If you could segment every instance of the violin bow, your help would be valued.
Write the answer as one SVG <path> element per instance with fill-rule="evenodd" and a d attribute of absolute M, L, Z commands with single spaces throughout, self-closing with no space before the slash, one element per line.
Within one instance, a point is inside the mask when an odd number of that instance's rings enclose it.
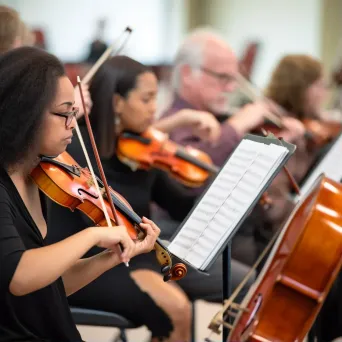
<path fill-rule="evenodd" d="M 236 76 L 236 80 L 240 86 L 239 90 L 240 89 L 244 95 L 248 97 L 250 100 L 254 101 L 258 101 L 263 100 L 267 102 L 271 101 L 263 95 L 261 91 L 250 82 L 242 75 L 239 72 Z M 283 125 L 280 118 L 282 114 L 286 113 L 285 109 L 284 109 L 278 105 L 273 102 L 272 101 L 272 105 L 277 107 L 277 111 L 278 110 L 280 114 L 270 111 L 265 114 L 265 117 L 268 119 L 279 128 L 283 128 Z"/>
<path fill-rule="evenodd" d="M 115 42 L 105 50 L 105 51 L 99 58 L 96 62 L 90 69 L 83 78 L 81 84 L 89 84 L 93 77 L 102 65 L 110 56 L 115 47 L 119 44 L 120 39 L 123 37 L 127 34 L 120 46 L 117 49 L 114 54 L 114 55 L 118 55 L 122 50 L 126 44 L 133 30 L 129 27 L 127 26 L 126 28 Z"/>
<path fill-rule="evenodd" d="M 79 88 L 82 104 L 84 111 L 84 115 L 87 127 L 88 132 L 95 157 L 98 168 L 105 190 L 113 215 L 116 224 L 120 225 L 117 213 L 111 196 L 109 188 L 99 155 L 95 141 L 89 118 L 89 115 L 86 108 L 82 89 L 80 85 L 81 85 L 80 77 L 77 75 L 77 81 Z M 76 131 L 83 151 L 95 186 L 98 193 L 99 197 L 103 210 L 107 223 L 108 227 L 112 227 L 111 221 L 101 193 L 92 165 L 81 133 L 76 118 L 75 125 Z M 122 248 L 120 245 L 119 247 L 122 253 Z M 129 264 L 124 263 L 128 268 Z"/>
<path fill-rule="evenodd" d="M 89 114 L 86 108 L 81 84 L 88 84 L 96 73 L 106 60 L 107 60 L 118 43 L 116 42 L 106 49 L 106 50 L 87 73 L 81 83 L 79 75 L 77 78 L 77 82 L 81 98 L 86 124 L 96 161 L 101 177 L 114 219 L 117 225 L 119 225 L 118 217 L 110 192 L 99 155 L 95 141 L 89 118 Z M 91 163 L 83 138 L 77 122 L 77 117 L 75 123 L 75 127 L 83 152 L 85 156 L 90 173 L 94 184 L 99 196 L 100 201 L 108 227 L 112 227 L 111 221 L 106 207 Z M 121 52 L 128 40 L 132 32 L 131 28 L 127 27 L 118 39 L 118 42 L 123 35 L 128 34 L 122 43 L 115 52 L 116 55 Z M 119 245 L 119 247 L 122 252 L 122 248 Z M 125 263 L 128 268 L 129 264 Z"/>

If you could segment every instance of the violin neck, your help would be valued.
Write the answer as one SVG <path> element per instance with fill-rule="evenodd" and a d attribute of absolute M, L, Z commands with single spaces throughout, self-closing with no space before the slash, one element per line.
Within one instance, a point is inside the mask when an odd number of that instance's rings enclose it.
<path fill-rule="evenodd" d="M 216 166 L 208 164 L 208 163 L 202 161 L 197 158 L 190 155 L 185 149 L 179 148 L 178 148 L 175 155 L 179 158 L 192 164 L 200 168 L 213 174 L 217 174 L 219 170 Z"/>

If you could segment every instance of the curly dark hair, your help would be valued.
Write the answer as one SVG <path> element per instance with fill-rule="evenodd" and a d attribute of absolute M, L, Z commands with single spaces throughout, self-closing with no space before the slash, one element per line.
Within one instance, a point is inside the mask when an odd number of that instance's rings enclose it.
<path fill-rule="evenodd" d="M 65 75 L 64 68 L 60 61 L 54 56 L 40 49 L 32 47 L 24 47 L 12 50 L 0 56 L 0 165 L 6 169 L 26 160 L 29 156 L 35 158 L 38 154 L 41 125 L 44 113 L 55 97 L 58 78 Z"/>
<path fill-rule="evenodd" d="M 135 89 L 138 76 L 146 72 L 151 71 L 150 68 L 126 56 L 114 56 L 104 63 L 95 75 L 89 89 L 93 103 L 90 119 L 95 135 L 99 149 L 99 153 L 102 158 L 111 158 L 115 152 L 115 114 L 113 111 L 113 95 L 117 94 L 126 99 L 130 92 Z"/>

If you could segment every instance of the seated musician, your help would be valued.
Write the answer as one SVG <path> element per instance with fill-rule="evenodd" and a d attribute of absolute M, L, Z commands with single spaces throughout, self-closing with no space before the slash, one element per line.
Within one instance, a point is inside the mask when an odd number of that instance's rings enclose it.
<path fill-rule="evenodd" d="M 187 108 L 198 110 L 198 115 L 202 115 L 202 111 L 208 111 L 214 114 L 221 121 L 222 132 L 218 143 L 213 146 L 194 136 L 188 127 L 174 129 L 170 134 L 170 138 L 176 142 L 184 145 L 188 144 L 208 153 L 218 167 L 222 165 L 244 135 L 262 124 L 266 113 L 269 109 L 265 103 L 258 103 L 247 105 L 233 116 L 223 120 L 221 115 L 226 113 L 228 104 L 228 95 L 237 88 L 236 75 L 238 71 L 238 61 L 234 53 L 227 43 L 217 33 L 203 29 L 198 29 L 189 34 L 184 40 L 176 55 L 172 75 L 172 85 L 174 93 L 174 100 L 170 107 L 161 115 L 162 119 L 169 117 L 181 109 Z M 289 118 L 284 121 L 284 125 L 290 128 L 282 133 L 285 140 L 291 141 L 293 137 L 302 134 L 302 125 L 296 120 Z M 158 122 L 153 126 L 158 127 Z"/>
<path fill-rule="evenodd" d="M 323 68 L 321 63 L 312 57 L 307 55 L 287 55 L 281 59 L 271 75 L 271 78 L 266 90 L 266 96 L 287 111 L 287 115 L 292 116 L 301 120 L 307 118 L 319 118 L 326 95 L 326 86 L 323 77 Z M 272 207 L 267 211 L 267 217 L 271 224 L 270 234 L 279 228 L 295 206 L 294 205 L 288 194 L 293 191 L 290 181 L 285 172 L 281 172 L 276 178 L 270 188 L 268 189 L 268 193 L 273 203 Z M 311 145 L 309 140 L 303 136 L 295 141 L 297 148 L 293 156 L 286 165 L 298 183 L 306 174 L 320 151 L 320 148 Z M 267 232 L 259 230 L 257 233 L 262 235 Z"/>
<path fill-rule="evenodd" d="M 306 118 L 317 119 L 322 117 L 322 109 L 327 93 L 323 75 L 323 65 L 319 60 L 307 55 L 287 55 L 281 59 L 273 72 L 270 82 L 267 89 L 266 95 L 284 108 L 295 117 L 302 119 Z M 318 331 L 315 331 L 319 342 L 328 342 L 342 335 L 342 307 L 341 284 L 342 276 L 340 274 L 332 288 L 321 310 L 318 321 Z M 286 219 L 293 208 L 293 203 L 290 201 L 286 201 L 287 195 L 291 190 L 290 182 L 284 173 L 281 172 L 269 189 L 269 193 L 275 205 L 269 212 L 272 230 L 268 232 L 264 231 L 258 231 L 260 242 L 263 238 L 265 242 L 261 244 L 261 249 L 268 240 L 270 234 L 280 227 L 282 222 Z M 320 150 L 316 148 L 308 148 L 307 141 L 301 139 L 296 142 L 297 149 L 294 155 L 288 162 L 288 168 L 298 182 L 300 182 L 302 178 L 309 170 L 313 161 Z"/>
<path fill-rule="evenodd" d="M 216 144 L 212 145 L 194 135 L 189 127 L 174 129 L 170 134 L 170 139 L 182 145 L 190 145 L 208 153 L 216 166 L 222 166 L 244 135 L 263 123 L 265 115 L 269 109 L 264 103 L 248 104 L 233 116 L 229 118 L 222 114 L 226 113 L 228 104 L 228 95 L 237 88 L 236 76 L 238 69 L 238 61 L 234 53 L 225 40 L 212 30 L 198 29 L 191 33 L 185 39 L 177 53 L 173 67 L 172 78 L 172 85 L 174 93 L 174 100 L 171 106 L 161 115 L 162 121 L 170 118 L 178 111 L 185 108 L 198 110 L 198 116 L 202 115 L 202 111 L 208 111 L 214 114 L 221 126 L 221 134 Z M 264 226 L 264 209 L 258 204 L 244 223 L 234 238 L 232 246 L 232 256 L 238 260 L 251 265 L 255 262 L 256 248 L 253 233 L 255 226 Z M 282 131 L 283 138 L 288 141 L 292 141 L 297 136 L 303 134 L 304 130 L 303 125 L 297 120 L 290 118 L 284 121 L 285 126 L 290 128 Z M 156 208 L 153 213 L 153 219 L 165 228 L 169 228 L 171 232 L 177 224 L 166 212 Z M 157 122 L 154 127 L 159 127 Z M 165 234 L 163 229 L 161 235 Z"/>
<path fill-rule="evenodd" d="M 90 118 L 109 185 L 126 198 L 138 215 L 150 217 L 150 202 L 155 201 L 179 221 L 183 220 L 193 206 L 196 195 L 186 193 L 184 188 L 164 172 L 156 169 L 133 171 L 119 160 L 115 152 L 117 135 L 123 130 L 129 130 L 140 134 L 152 124 L 156 110 L 157 78 L 151 70 L 136 61 L 124 56 L 116 56 L 105 62 L 94 76 L 89 89 L 93 103 Z M 188 297 L 192 300 L 200 299 L 221 302 L 222 296 L 222 263 L 220 257 L 210 270 L 210 276 L 203 275 L 188 267 L 188 273 L 182 280 L 171 283 L 164 283 L 160 272 L 160 268 L 152 254 L 148 257 L 137 259 L 130 264 L 130 268 L 121 267 L 106 273 L 104 278 L 100 278 L 89 287 L 69 298 L 70 304 L 92 309 L 100 309 L 121 314 L 138 325 L 146 325 L 151 332 L 153 338 L 169 338 L 168 341 L 190 341 L 191 307 Z M 87 226 L 84 217 L 52 203 L 51 208 L 51 224 L 56 227 L 50 237 L 55 241 Z M 233 261 L 232 266 L 233 288 L 237 286 L 250 269 L 239 262 Z M 86 162 L 79 151 L 78 139 L 74 140 L 67 150 L 82 166 Z M 64 221 L 63 229 L 53 223 L 58 216 Z M 242 297 L 254 279 L 250 279 L 241 295 Z M 80 128 L 84 131 L 84 125 L 80 121 Z M 83 137 L 87 141 L 87 133 Z"/>
<path fill-rule="evenodd" d="M 41 50 L 30 47 L 21 47 L 5 53 L 0 56 L 0 197 L 0 336 L 1 341 L 49 341 L 82 342 L 81 337 L 73 321 L 67 300 L 67 296 L 79 290 L 108 270 L 142 253 L 146 253 L 152 249 L 160 230 L 153 222 L 146 219 L 141 226 L 148 233 L 143 242 L 133 243 L 124 226 L 102 229 L 91 227 L 74 234 L 56 244 L 47 245 L 47 237 L 50 231 L 46 219 L 45 197 L 36 184 L 36 180 L 30 172 L 39 165 L 41 155 L 58 155 L 65 151 L 75 126 L 74 90 L 70 81 L 65 75 L 63 66 L 57 58 Z M 81 259 L 84 254 L 95 245 L 106 250 L 92 258 Z M 117 251 L 119 242 L 123 247 L 123 253 Z M 59 229 L 63 229 L 62 225 L 57 223 Z M 52 114 L 60 112 L 63 116 Z"/>

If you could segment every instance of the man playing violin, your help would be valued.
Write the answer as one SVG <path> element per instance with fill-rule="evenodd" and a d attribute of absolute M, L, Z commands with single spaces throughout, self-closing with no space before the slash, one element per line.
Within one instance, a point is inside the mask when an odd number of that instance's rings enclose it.
<path fill-rule="evenodd" d="M 181 128 L 174 130 L 169 137 L 176 142 L 183 145 L 190 145 L 209 154 L 216 165 L 221 166 L 244 135 L 264 123 L 265 116 L 270 110 L 266 104 L 261 102 L 247 105 L 230 118 L 221 120 L 222 114 L 226 113 L 228 108 L 228 95 L 234 91 L 237 86 L 236 77 L 238 73 L 238 61 L 233 51 L 225 41 L 213 31 L 199 29 L 192 32 L 183 42 L 176 55 L 172 75 L 172 85 L 174 93 L 174 99 L 171 107 L 162 114 L 161 119 L 169 117 L 181 109 L 186 108 L 212 112 L 221 122 L 221 134 L 216 145 L 213 146 L 199 139 L 192 134 L 191 128 Z M 304 134 L 304 127 L 299 121 L 292 118 L 286 118 L 283 122 L 286 129 L 282 132 L 282 136 L 285 140 L 290 141 Z"/>
<path fill-rule="evenodd" d="M 185 108 L 197 110 L 199 117 L 203 111 L 211 112 L 220 123 L 221 129 L 220 136 L 214 145 L 207 142 L 195 136 L 189 127 L 184 127 L 173 130 L 170 134 L 170 139 L 182 145 L 189 145 L 207 153 L 218 167 L 222 166 L 244 135 L 265 123 L 265 116 L 270 110 L 269 105 L 262 102 L 246 105 L 234 115 L 227 118 L 228 100 L 228 95 L 237 88 L 238 60 L 231 48 L 216 32 L 205 29 L 196 29 L 185 38 L 176 55 L 171 79 L 174 96 L 172 104 L 161 116 L 162 120 L 172 117 L 175 112 Z M 236 236 L 233 245 L 233 257 L 245 263 L 253 264 L 255 245 L 252 233 L 254 224 L 263 224 L 263 210 L 262 206 L 257 206 L 249 217 L 244 223 L 240 231 Z M 286 118 L 283 123 L 286 129 L 281 132 L 281 137 L 290 142 L 304 134 L 304 125 L 294 118 Z M 171 232 L 176 224 L 170 218 L 168 214 L 156 207 L 153 218 Z M 241 230 L 245 231 L 240 239 Z"/>

